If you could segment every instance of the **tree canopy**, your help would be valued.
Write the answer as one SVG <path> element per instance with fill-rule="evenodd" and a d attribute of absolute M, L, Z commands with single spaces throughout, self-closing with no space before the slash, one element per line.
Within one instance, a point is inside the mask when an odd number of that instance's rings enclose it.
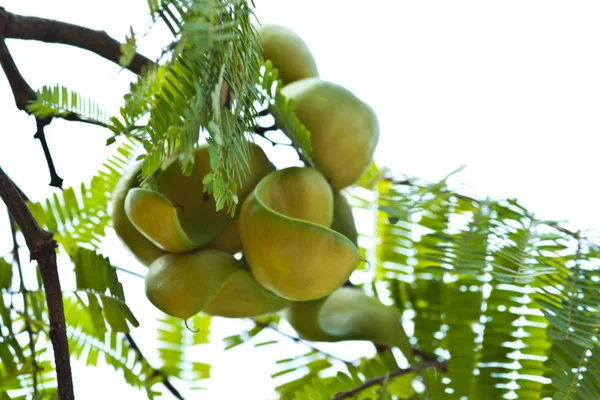
<path fill-rule="evenodd" d="M 206 142 L 209 170 L 201 181 L 216 207 L 235 218 L 239 213 L 238 185 L 250 172 L 252 138 L 268 138 L 273 130 L 285 133 L 288 143 L 297 155 L 289 164 L 318 165 L 310 130 L 299 118 L 295 101 L 287 97 L 278 69 L 263 54 L 252 2 L 241 0 L 188 1 L 184 0 L 147 0 L 152 24 L 165 24 L 173 37 L 156 61 L 137 53 L 140 33 L 132 31 L 123 44 L 102 32 L 58 21 L 18 15 L 0 7 L 0 63 L 13 91 L 16 107 L 35 118 L 38 138 L 47 159 L 52 185 L 62 189 L 48 199 L 30 199 L 0 168 L 0 194 L 10 214 L 14 251 L 0 259 L 0 399 L 73 398 L 70 359 L 82 359 L 91 369 L 102 361 L 121 372 L 126 382 L 154 398 L 165 392 L 182 399 L 177 385 L 200 389 L 210 375 L 210 360 L 191 360 L 188 355 L 209 339 L 212 316 L 200 312 L 186 321 L 165 314 L 158 322 L 157 343 L 160 365 L 151 364 L 130 331 L 140 324 L 126 301 L 127 288 L 120 282 L 120 274 L 133 272 L 112 264 L 101 243 L 113 226 L 111 211 L 114 188 L 135 162 L 141 162 L 140 186 L 156 189 L 166 161 L 178 157 L 182 175 L 191 175 L 199 142 Z M 478 399 L 515 398 L 600 399 L 598 330 L 600 315 L 597 298 L 600 294 L 600 248 L 587 233 L 567 228 L 557 221 L 540 219 L 516 199 L 477 198 L 448 184 L 448 178 L 432 183 L 371 164 L 357 182 L 343 190 L 358 224 L 359 266 L 346 284 L 396 311 L 409 337 L 390 344 L 375 340 L 376 354 L 350 361 L 328 353 L 298 330 L 298 335 L 287 334 L 280 312 L 246 318 L 251 327 L 223 340 L 225 350 L 250 342 L 259 347 L 281 345 L 258 340 L 260 333 L 269 330 L 310 347 L 310 352 L 280 359 L 272 369 L 280 398 L 303 400 L 358 398 L 423 399 Z M 139 75 L 124 98 L 118 115 L 105 110 L 99 103 L 61 85 L 32 88 L 23 77 L 6 44 L 6 39 L 38 40 L 86 49 Z M 93 176 L 79 187 L 63 187 L 45 136 L 45 128 L 57 119 L 96 125 L 112 132 L 107 144 L 113 152 Z M 18 248 L 22 236 L 36 265 L 37 285 L 27 287 Z M 73 270 L 57 268 L 57 254 L 66 256 Z M 74 287 L 59 285 L 70 272 Z"/>

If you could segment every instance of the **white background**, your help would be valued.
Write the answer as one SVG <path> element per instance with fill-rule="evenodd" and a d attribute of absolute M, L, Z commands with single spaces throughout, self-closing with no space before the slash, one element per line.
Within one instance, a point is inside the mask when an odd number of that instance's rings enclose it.
<path fill-rule="evenodd" d="M 256 0 L 258 19 L 289 26 L 303 37 L 315 55 L 322 78 L 345 86 L 376 109 L 382 130 L 375 161 L 395 172 L 436 181 L 464 163 L 468 168 L 452 180 L 467 185 L 482 197 L 516 197 L 541 217 L 566 220 L 573 229 L 592 229 L 600 227 L 598 184 L 598 131 L 600 123 L 600 3 L 593 1 L 428 1 Z M 134 75 L 88 52 L 59 45 L 10 40 L 8 44 L 23 75 L 34 88 L 59 83 L 92 98 L 116 113 Z M 214 344 L 206 346 L 195 356 L 213 365 L 213 378 L 205 383 L 209 391 L 187 397 L 209 399 L 267 399 L 275 385 L 268 375 L 276 371 L 273 360 L 298 351 L 291 343 L 255 350 L 249 345 L 224 353 L 218 336 L 233 333 L 240 327 L 237 322 L 215 319 Z M 7 81 L 0 75 L 0 165 L 32 199 L 40 200 L 53 193 L 40 144 L 33 140 L 35 120 L 16 110 Z M 107 31 L 114 39 L 123 40 L 130 26 L 144 33 L 150 20 L 144 0 L 66 1 L 4 0 L 1 5 L 11 12 L 53 18 Z M 109 132 L 100 128 L 56 120 L 46 131 L 58 171 L 68 187 L 87 180 L 111 151 L 103 146 Z M 74 364 L 76 395 L 83 399 L 128 398 L 141 399 L 146 397 L 126 386 L 120 375 L 107 368 L 86 369 L 82 363 Z M 148 357 L 156 362 L 153 320 L 157 314 L 144 297 L 142 283 L 136 278 L 121 276 L 131 308 L 143 324 L 132 332 Z M 136 264 L 120 247 L 114 236 L 108 237 L 104 251 L 114 263 L 142 272 L 144 268 Z M 142 40 L 139 51 L 152 58 L 167 41 L 166 30 L 158 27 Z M 0 255 L 10 251 L 8 224 L 4 212 L 0 213 Z M 366 347 L 346 347 L 341 350 L 350 360 Z M 69 266 L 63 266 L 66 286 Z"/>

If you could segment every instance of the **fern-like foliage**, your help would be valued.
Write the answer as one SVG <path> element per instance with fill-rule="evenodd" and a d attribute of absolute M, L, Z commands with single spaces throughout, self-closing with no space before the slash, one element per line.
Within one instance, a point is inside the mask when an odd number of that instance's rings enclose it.
<path fill-rule="evenodd" d="M 209 134 L 207 140 L 210 147 L 211 171 L 205 180 L 205 188 L 213 194 L 219 209 L 227 207 L 230 214 L 234 212 L 237 201 L 236 192 L 238 184 L 248 171 L 248 148 L 246 136 L 256 125 L 257 112 L 255 106 L 262 93 L 254 86 L 258 80 L 262 61 L 255 29 L 251 24 L 252 12 L 246 1 L 188 1 L 174 0 L 168 1 L 150 0 L 148 4 L 154 20 L 162 20 L 170 29 L 175 39 L 169 49 L 169 61 L 141 78 L 135 86 L 135 95 L 127 96 L 119 118 L 112 118 L 110 128 L 115 135 L 135 133 L 144 140 L 145 153 L 141 157 L 144 161 L 142 172 L 144 178 L 151 177 L 166 158 L 176 154 L 182 159 L 183 173 L 190 174 L 193 167 L 193 152 L 199 140 L 201 129 Z M 137 124 L 143 116 L 148 118 L 142 125 Z"/>
<path fill-rule="evenodd" d="M 433 185 L 413 179 L 395 180 L 380 176 L 370 180 L 366 188 L 353 188 L 353 203 L 360 211 L 376 215 L 373 234 L 361 235 L 361 243 L 368 245 L 363 251 L 374 270 L 371 275 L 376 294 L 395 304 L 413 324 L 415 343 L 420 349 L 448 359 L 448 372 L 426 371 L 421 374 L 425 398 L 507 398 L 538 399 L 544 397 L 591 399 L 598 398 L 599 376 L 597 366 L 599 281 L 600 265 L 599 248 L 584 237 L 561 228 L 553 221 L 540 220 L 514 200 L 478 200 L 449 189 L 445 180 Z M 365 280 L 364 272 L 357 273 L 357 279 Z"/>
<path fill-rule="evenodd" d="M 117 148 L 114 155 L 109 158 L 87 185 L 83 183 L 78 189 L 70 187 L 42 202 L 29 203 L 29 207 L 34 217 L 43 228 L 55 233 L 55 240 L 69 252 L 78 247 L 86 247 L 92 249 L 97 249 L 105 233 L 105 228 L 110 224 L 111 218 L 108 208 L 113 189 L 121 176 L 130 163 L 140 145 L 126 137 Z"/>
<path fill-rule="evenodd" d="M 200 385 L 200 381 L 210 377 L 210 365 L 203 362 L 194 361 L 190 356 L 196 346 L 209 342 L 210 327 L 211 317 L 204 315 L 196 315 L 187 322 L 192 325 L 195 331 L 191 332 L 184 325 L 181 319 L 165 315 L 159 319 L 158 338 L 159 345 L 158 350 L 160 360 L 162 364 L 161 369 L 170 375 L 181 380 L 187 381 L 191 389 L 203 389 Z"/>
<path fill-rule="evenodd" d="M 87 366 L 97 366 L 101 356 L 107 365 L 122 373 L 126 382 L 133 387 L 144 389 L 150 399 L 161 394 L 153 387 L 162 380 L 154 368 L 131 347 L 124 335 L 117 332 L 98 329 L 98 323 L 94 321 L 87 308 L 79 298 L 65 298 L 65 315 L 68 329 L 69 345 L 72 357 L 76 359 L 84 359 Z"/>
<path fill-rule="evenodd" d="M 272 374 L 272 378 L 277 378 L 281 379 L 285 378 L 285 382 L 277 386 L 277 391 L 281 396 L 281 400 L 289 399 L 293 399 L 297 393 L 303 389 L 305 385 L 309 384 L 314 378 L 318 378 L 323 371 L 327 371 L 333 366 L 333 362 L 325 355 L 316 350 L 312 350 L 291 358 L 285 358 L 277 361 L 278 371 Z"/>
<path fill-rule="evenodd" d="M 87 98 L 78 93 L 60 85 L 54 86 L 43 86 L 37 93 L 37 100 L 27 105 L 27 111 L 42 119 L 50 117 L 64 117 L 70 114 L 76 114 L 88 122 L 102 126 L 107 126 L 111 114 L 90 98 Z"/>
<path fill-rule="evenodd" d="M 294 393 L 294 400 L 318 400 L 331 399 L 337 393 L 354 389 L 369 379 L 378 378 L 383 376 L 398 368 L 396 361 L 392 353 L 388 351 L 377 355 L 371 359 L 365 359 L 357 366 L 346 364 L 347 372 L 339 371 L 336 375 L 323 379 L 313 378 L 310 382 Z M 411 399 L 415 393 L 412 384 L 415 375 L 411 373 L 384 380 L 383 384 L 370 386 L 356 395 L 357 399 L 390 399 L 394 398 L 403 399 Z"/>
<path fill-rule="evenodd" d="M 110 264 L 108 259 L 91 250 L 77 247 L 71 254 L 71 259 L 75 267 L 76 283 L 76 293 L 87 296 L 87 308 L 92 322 L 98 332 L 108 332 L 106 323 L 110 324 L 110 332 L 129 332 L 128 322 L 135 326 L 140 325 L 126 304 L 123 288 L 117 277 L 116 269 Z"/>

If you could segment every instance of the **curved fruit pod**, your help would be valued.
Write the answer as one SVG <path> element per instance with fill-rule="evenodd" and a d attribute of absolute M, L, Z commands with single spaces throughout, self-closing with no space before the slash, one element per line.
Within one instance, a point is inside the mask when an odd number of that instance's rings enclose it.
<path fill-rule="evenodd" d="M 295 101 L 294 110 L 299 120 L 311 133 L 312 150 L 311 157 L 316 167 L 326 176 L 334 190 L 340 190 L 355 183 L 362 175 L 370 165 L 379 137 L 379 124 L 375 113 L 371 107 L 342 86 L 316 78 L 308 78 L 289 84 L 282 89 L 282 94 Z"/>
<path fill-rule="evenodd" d="M 332 229 L 340 233 L 346 237 L 356 246 L 358 245 L 358 235 L 351 207 L 344 196 L 337 191 L 334 195 L 334 210 L 331 228 Z"/>
<path fill-rule="evenodd" d="M 116 185 L 111 198 L 112 204 L 112 212 L 111 212 L 113 227 L 118 237 L 139 262 L 147 266 L 156 259 L 164 254 L 164 251 L 159 248 L 138 231 L 132 224 L 126 214 L 125 209 L 125 200 L 128 192 L 139 185 L 138 178 L 142 165 L 143 164 L 139 163 L 126 171 Z"/>
<path fill-rule="evenodd" d="M 134 226 L 156 245 L 169 252 L 184 252 L 192 250 L 200 245 L 193 241 L 191 240 L 183 228 L 180 222 L 176 207 L 162 194 L 152 190 L 141 188 L 136 188 L 130 190 L 126 197 L 125 204 L 125 210 L 128 217 Z M 204 241 L 199 241 L 202 245 Z"/>
<path fill-rule="evenodd" d="M 345 237 L 329 228 L 333 215 L 333 193 L 323 176 L 316 169 L 294 167 L 273 172 L 263 179 L 243 204 L 240 216 L 240 231 L 244 253 L 253 275 L 262 286 L 280 296 L 291 300 L 304 301 L 316 299 L 326 296 L 342 285 L 360 262 L 360 256 L 357 248 Z"/>
<path fill-rule="evenodd" d="M 356 288 L 343 287 L 335 291 L 328 297 L 314 301 L 293 303 L 286 312 L 286 319 L 302 338 L 312 341 L 334 342 L 349 340 L 367 340 L 377 344 L 398 347 L 409 361 L 412 359 L 412 347 L 402 325 L 400 312 L 395 308 L 387 306 Z"/>
<path fill-rule="evenodd" d="M 281 298 L 266 290 L 256 282 L 244 264 L 227 253 L 215 250 L 201 250 L 184 254 L 169 253 L 159 258 L 150 265 L 145 280 L 146 295 L 152 304 L 165 313 L 185 320 L 201 311 L 213 315 L 233 318 L 244 317 L 252 317 L 279 311 L 289 305 L 289 301 Z"/>
<path fill-rule="evenodd" d="M 300 36 L 290 29 L 279 25 L 271 24 L 265 24 L 258 29 L 259 36 L 262 46 L 262 55 L 265 60 L 271 60 L 274 66 L 279 72 L 279 77 L 285 85 L 286 84 L 306 78 L 319 76 L 318 70 L 313 56 L 309 48 Z"/>
<path fill-rule="evenodd" d="M 204 192 L 203 179 L 210 170 L 210 157 L 207 144 L 198 148 L 194 155 L 194 167 L 190 176 L 182 175 L 180 159 L 176 158 L 169 161 L 157 177 L 157 191 L 141 188 L 130 190 L 125 201 L 125 211 L 130 221 L 141 233 L 158 247 L 169 252 L 186 252 L 206 246 L 233 252 L 240 251 L 240 239 L 236 227 L 229 227 L 235 220 L 224 210 L 216 211 L 216 204 L 212 196 Z M 273 166 L 259 146 L 249 143 L 249 161 L 250 171 L 242 180 L 237 192 L 238 199 L 242 202 L 260 179 L 273 170 Z"/>

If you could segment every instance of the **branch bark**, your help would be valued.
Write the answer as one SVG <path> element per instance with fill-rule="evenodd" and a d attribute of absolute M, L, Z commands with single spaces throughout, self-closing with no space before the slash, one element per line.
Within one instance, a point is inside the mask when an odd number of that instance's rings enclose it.
<path fill-rule="evenodd" d="M 359 393 L 368 388 L 377 385 L 381 385 L 388 380 L 395 377 L 430 368 L 439 368 L 443 370 L 446 368 L 446 363 L 441 361 L 433 360 L 434 361 L 429 361 L 406 368 L 395 370 L 385 375 L 365 381 L 364 383 L 348 391 L 338 392 L 331 400 L 338 400 L 350 398 L 357 396 Z"/>
<path fill-rule="evenodd" d="M 8 176 L 0 169 L 0 196 L 6 205 L 11 216 L 15 220 L 24 236 L 28 248 L 31 254 L 31 259 L 37 261 L 46 295 L 46 300 L 49 314 L 50 338 L 53 346 L 58 386 L 58 392 L 60 400 L 69 400 L 74 399 L 69 350 L 61 289 L 56 260 L 56 243 L 53 239 L 53 234 L 42 229 L 33 217 L 21 195 Z"/>
<path fill-rule="evenodd" d="M 121 53 L 121 43 L 112 38 L 104 31 L 95 30 L 76 25 L 54 20 L 29 16 L 18 15 L 11 13 L 0 7 L 0 27 L 3 27 L 0 36 L 13 39 L 35 40 L 50 43 L 57 43 L 69 45 L 90 51 L 108 60 L 118 64 Z M 131 62 L 126 68 L 136 74 L 141 74 L 146 66 L 155 64 L 149 59 L 136 53 Z"/>

